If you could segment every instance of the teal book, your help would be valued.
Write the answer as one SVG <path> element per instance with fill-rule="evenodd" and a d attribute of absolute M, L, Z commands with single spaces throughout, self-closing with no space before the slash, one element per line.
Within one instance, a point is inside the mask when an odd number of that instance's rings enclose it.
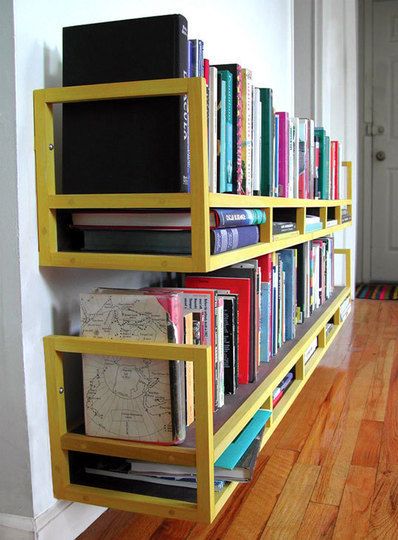
<path fill-rule="evenodd" d="M 268 88 L 260 88 L 261 116 L 261 137 L 260 160 L 261 164 L 260 173 L 260 194 L 263 196 L 273 196 L 273 191 L 272 185 L 273 183 L 273 144 L 274 130 L 273 107 L 273 96 L 272 89 Z"/>
<path fill-rule="evenodd" d="M 318 187 L 320 194 L 321 199 L 328 199 L 329 188 L 328 179 L 328 170 L 326 164 L 327 160 L 326 153 L 326 133 L 324 128 L 318 127 L 314 129 L 315 138 L 319 143 L 319 172 Z"/>
<path fill-rule="evenodd" d="M 222 78 L 220 73 L 218 73 L 217 78 L 217 165 L 218 187 L 218 192 L 223 193 L 227 191 L 226 162 L 226 82 Z"/>
<path fill-rule="evenodd" d="M 234 468 L 251 444 L 271 416 L 271 411 L 262 409 L 257 411 L 250 421 L 231 444 L 225 450 L 215 463 L 215 467 L 222 467 L 230 470 Z"/>
<path fill-rule="evenodd" d="M 325 177 L 326 179 L 325 184 L 326 186 L 325 199 L 330 199 L 330 192 L 331 194 L 330 185 L 330 137 L 326 135 L 325 140 Z"/>
<path fill-rule="evenodd" d="M 279 252 L 283 265 L 283 271 L 285 275 L 285 309 L 284 313 L 285 319 L 285 337 L 286 341 L 294 339 L 296 334 L 295 318 L 296 312 L 296 282 L 295 259 L 295 249 L 286 249 Z"/>
<path fill-rule="evenodd" d="M 323 226 L 322 222 L 317 222 L 313 223 L 307 223 L 305 226 L 305 232 L 308 233 L 313 232 L 319 230 L 323 228 Z"/>
<path fill-rule="evenodd" d="M 227 70 L 220 70 L 217 72 L 221 75 L 222 81 L 225 81 L 226 94 L 225 123 L 225 166 L 226 176 L 225 189 L 219 192 L 224 192 L 233 193 L 233 76 L 231 72 Z"/>

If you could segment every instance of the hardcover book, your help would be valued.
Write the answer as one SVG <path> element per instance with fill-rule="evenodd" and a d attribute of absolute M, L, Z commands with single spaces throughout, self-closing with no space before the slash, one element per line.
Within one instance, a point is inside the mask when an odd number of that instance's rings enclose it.
<path fill-rule="evenodd" d="M 233 191 L 238 194 L 244 194 L 242 183 L 242 83 L 241 66 L 237 64 L 221 64 L 214 66 L 219 70 L 228 70 L 232 75 L 233 86 L 232 103 L 232 131 L 233 151 L 232 155 L 233 159 L 233 173 L 232 175 Z"/>
<path fill-rule="evenodd" d="M 165 444 L 175 444 L 184 440 L 186 420 L 184 367 L 182 362 L 92 355 L 83 355 L 83 377 L 86 435 L 96 436 Z M 183 315 L 180 301 L 177 294 L 140 295 L 133 289 L 132 294 L 100 291 L 90 294 L 82 294 L 80 298 L 81 312 L 81 335 L 88 337 L 100 337 L 110 339 L 121 339 L 162 343 L 183 343 Z"/>
<path fill-rule="evenodd" d="M 286 112 L 278 112 L 274 114 L 279 118 L 278 127 L 278 172 L 279 170 L 278 179 L 278 196 L 283 197 L 288 197 L 289 191 L 289 114 Z"/>
<path fill-rule="evenodd" d="M 162 97 L 70 103 L 63 105 L 62 193 L 119 193 L 152 192 L 189 192 L 187 165 L 188 147 L 187 96 L 166 96 Z M 187 21 L 182 15 L 160 16 L 82 25 L 63 28 L 63 86 L 69 86 L 186 77 L 188 64 Z"/>
<path fill-rule="evenodd" d="M 273 98 L 272 89 L 268 88 L 260 88 L 261 114 L 261 173 L 260 188 L 262 196 L 273 196 L 273 158 L 274 152 L 273 148 L 274 130 L 273 107 Z"/>

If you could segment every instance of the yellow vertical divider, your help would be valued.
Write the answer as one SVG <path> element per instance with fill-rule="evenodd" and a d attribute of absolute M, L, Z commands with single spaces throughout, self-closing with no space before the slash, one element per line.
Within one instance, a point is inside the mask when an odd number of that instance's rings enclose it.
<path fill-rule="evenodd" d="M 35 129 L 36 177 L 41 180 L 37 182 L 37 201 L 38 229 L 40 260 L 41 264 L 49 264 L 51 261 L 51 253 L 57 252 L 57 238 L 56 215 L 49 207 L 48 202 L 48 196 L 55 195 L 55 158 L 53 117 L 52 104 L 46 103 L 45 90 L 35 90 L 34 95 Z"/>
<path fill-rule="evenodd" d="M 261 234 L 260 241 L 263 242 L 263 241 L 268 243 L 273 241 L 273 207 L 270 207 L 265 209 L 266 215 L 266 222 L 261 230 Z"/>
<path fill-rule="evenodd" d="M 303 208 L 297 208 L 296 213 L 297 227 L 300 233 L 301 234 L 305 234 L 306 213 L 306 207 L 301 207 Z"/>
<path fill-rule="evenodd" d="M 296 380 L 303 380 L 305 377 L 304 361 L 304 357 L 305 356 L 301 355 L 296 364 L 296 370 L 295 374 L 296 376 Z"/>
<path fill-rule="evenodd" d="M 327 228 L 328 212 L 328 207 L 324 206 L 326 207 L 320 207 L 319 212 L 320 210 L 320 219 L 322 223 L 323 228 L 325 229 Z"/>
<path fill-rule="evenodd" d="M 210 523 L 214 517 L 215 507 L 214 484 L 214 452 L 213 419 L 212 374 L 212 360 L 211 351 L 208 347 L 204 352 L 200 351 L 195 355 L 194 368 L 194 388 L 196 439 L 195 443 L 196 449 L 197 493 L 197 498 L 198 516 L 199 520 Z"/>
<path fill-rule="evenodd" d="M 191 233 L 192 255 L 194 271 L 208 271 L 210 267 L 210 237 L 209 206 L 208 163 L 206 104 L 206 90 L 204 78 L 190 78 L 188 82 L 189 126 L 190 164 L 191 204 L 191 216 L 192 224 Z"/>
<path fill-rule="evenodd" d="M 326 345 L 326 329 L 327 328 L 323 327 L 318 335 L 318 347 L 321 348 L 325 347 Z"/>
<path fill-rule="evenodd" d="M 54 344 L 54 339 L 52 336 L 44 337 L 45 362 L 46 372 L 47 396 L 49 429 L 52 461 L 52 474 L 54 495 L 59 498 L 63 498 L 63 493 L 70 481 L 69 471 L 68 452 L 63 450 L 61 446 L 61 436 L 67 432 L 64 383 L 62 357 L 62 353 L 56 350 Z"/>
<path fill-rule="evenodd" d="M 344 161 L 343 160 L 342 165 L 347 168 L 347 199 L 352 199 L 352 193 L 353 189 L 352 188 L 352 162 L 350 161 Z"/>

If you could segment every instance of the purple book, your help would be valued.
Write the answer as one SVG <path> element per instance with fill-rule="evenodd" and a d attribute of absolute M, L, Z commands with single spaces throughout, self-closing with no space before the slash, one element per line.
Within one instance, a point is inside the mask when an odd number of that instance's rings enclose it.
<path fill-rule="evenodd" d="M 289 113 L 285 112 L 276 112 L 275 115 L 278 116 L 279 122 L 279 140 L 278 155 L 279 159 L 278 168 L 278 178 L 279 182 L 278 189 L 278 196 L 283 197 L 288 197 L 289 165 Z"/>
<path fill-rule="evenodd" d="M 211 254 L 217 254 L 239 248 L 257 243 L 259 240 L 259 227 L 255 225 L 252 226 L 217 229 L 210 230 L 211 236 Z"/>

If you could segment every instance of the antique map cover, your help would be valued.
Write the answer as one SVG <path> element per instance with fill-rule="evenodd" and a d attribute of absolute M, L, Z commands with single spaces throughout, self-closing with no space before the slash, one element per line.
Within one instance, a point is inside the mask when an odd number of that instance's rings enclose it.
<path fill-rule="evenodd" d="M 83 377 L 85 412 L 85 426 L 87 435 L 168 444 L 174 444 L 182 441 L 185 436 L 185 410 L 183 365 L 179 362 L 120 357 L 83 355 Z M 178 296 L 174 294 L 160 294 L 155 296 L 134 294 L 108 294 L 102 291 L 97 293 L 81 295 L 81 335 L 89 337 L 97 337 L 156 342 L 180 342 L 180 328 L 182 324 L 182 310 Z"/>

